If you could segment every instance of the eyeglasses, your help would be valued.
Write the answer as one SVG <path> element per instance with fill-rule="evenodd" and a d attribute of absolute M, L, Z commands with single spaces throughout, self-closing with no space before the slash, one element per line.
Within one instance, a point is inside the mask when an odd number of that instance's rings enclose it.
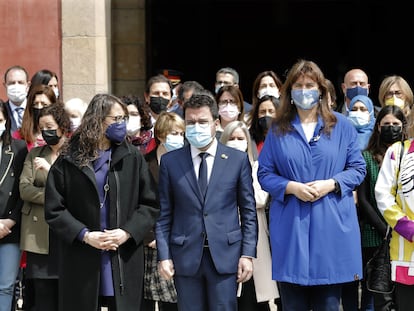
<path fill-rule="evenodd" d="M 221 107 L 222 107 L 226 106 L 230 104 L 231 105 L 237 106 L 237 105 L 234 100 L 229 99 L 227 100 L 221 100 L 218 102 L 218 106 Z"/>
<path fill-rule="evenodd" d="M 403 94 L 401 91 L 397 90 L 398 91 L 389 91 L 385 93 L 385 98 L 388 98 L 386 99 L 393 97 L 394 95 L 399 98 L 400 98 L 404 95 Z"/>
<path fill-rule="evenodd" d="M 124 122 L 128 121 L 128 116 L 106 116 L 107 118 L 111 118 L 114 122 L 119 124 Z"/>
<path fill-rule="evenodd" d="M 192 120 L 186 120 L 185 122 L 186 126 L 193 126 L 197 124 L 202 128 L 207 128 L 210 124 L 211 121 L 207 120 L 200 120 L 196 121 Z"/>

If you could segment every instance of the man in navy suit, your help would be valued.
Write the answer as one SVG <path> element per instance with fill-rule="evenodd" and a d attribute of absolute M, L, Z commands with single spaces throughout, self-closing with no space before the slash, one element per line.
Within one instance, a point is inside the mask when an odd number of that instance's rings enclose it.
<path fill-rule="evenodd" d="M 26 99 L 30 84 L 28 74 L 25 68 L 19 65 L 15 65 L 7 69 L 4 76 L 4 82 L 3 84 L 6 89 L 8 100 L 6 106 L 11 123 L 10 133 L 12 133 L 21 127 L 22 123 L 23 114 L 26 107 Z"/>
<path fill-rule="evenodd" d="M 211 311 L 216 310 L 237 311 L 237 284 L 249 280 L 252 275 L 252 260 L 256 255 L 257 233 L 257 222 L 251 168 L 247 154 L 219 143 L 215 137 L 215 129 L 218 124 L 218 114 L 217 105 L 212 94 L 206 91 L 193 95 L 184 105 L 184 113 L 186 125 L 186 135 L 189 145 L 161 156 L 159 183 L 161 213 L 156 225 L 156 235 L 160 275 L 167 279 L 174 277 L 178 298 L 178 306 L 180 311 Z M 204 191 L 205 185 L 199 183 L 199 178 L 208 184 Z M 201 157 L 199 153 L 206 153 L 206 157 Z M 206 165 L 206 171 L 198 170 Z"/>

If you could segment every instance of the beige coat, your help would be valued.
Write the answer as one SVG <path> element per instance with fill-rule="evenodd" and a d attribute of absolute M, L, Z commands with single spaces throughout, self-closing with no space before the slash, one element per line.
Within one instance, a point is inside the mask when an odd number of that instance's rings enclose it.
<path fill-rule="evenodd" d="M 269 301 L 280 297 L 279 294 L 276 281 L 272 280 L 272 267 L 270 246 L 268 225 L 265 212 L 266 203 L 269 196 L 268 193 L 262 190 L 257 178 L 258 162 L 256 161 L 252 164 L 253 184 L 254 188 L 257 212 L 258 228 L 259 227 L 257 249 L 257 257 L 253 261 L 253 277 L 256 293 L 257 302 Z"/>
<path fill-rule="evenodd" d="M 49 250 L 49 227 L 44 216 L 44 192 L 48 171 L 44 170 L 35 170 L 33 164 L 35 157 L 44 157 L 50 165 L 51 161 L 51 155 L 52 151 L 49 146 L 43 146 L 34 148 L 27 154 L 22 173 L 20 177 L 20 183 L 19 185 L 21 197 L 24 202 L 22 210 L 20 249 L 40 254 L 48 254 Z"/>

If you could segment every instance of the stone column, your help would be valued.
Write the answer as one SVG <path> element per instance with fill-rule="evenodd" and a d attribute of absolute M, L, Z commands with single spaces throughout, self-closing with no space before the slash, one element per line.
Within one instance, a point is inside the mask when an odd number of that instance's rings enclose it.
<path fill-rule="evenodd" d="M 66 101 L 71 98 L 78 97 L 88 102 L 96 93 L 111 92 L 111 0 L 62 0 L 62 70 L 63 92 L 63 100 Z"/>

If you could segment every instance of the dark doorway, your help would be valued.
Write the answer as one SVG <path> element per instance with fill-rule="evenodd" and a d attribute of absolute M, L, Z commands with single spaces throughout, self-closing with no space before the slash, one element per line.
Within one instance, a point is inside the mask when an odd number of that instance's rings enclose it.
<path fill-rule="evenodd" d="M 273 70 L 283 78 L 285 73 L 298 58 L 305 58 L 315 61 L 337 88 L 339 103 L 342 97 L 340 85 L 347 70 L 357 67 L 363 69 L 369 75 L 371 86 L 371 98 L 378 104 L 377 93 L 380 82 L 386 75 L 397 74 L 402 76 L 412 85 L 414 76 L 413 67 L 414 63 L 411 39 L 402 33 L 411 31 L 409 11 L 388 1 L 356 0 L 339 1 L 335 0 L 316 1 L 306 0 L 203 0 L 193 1 L 147 0 L 147 69 L 148 76 L 152 75 L 158 70 L 166 68 L 179 70 L 184 73 L 183 80 L 196 80 L 208 89 L 213 90 L 216 69 L 226 66 L 234 67 L 239 73 L 241 89 L 246 100 L 250 102 L 252 84 L 257 74 L 264 70 Z"/>

